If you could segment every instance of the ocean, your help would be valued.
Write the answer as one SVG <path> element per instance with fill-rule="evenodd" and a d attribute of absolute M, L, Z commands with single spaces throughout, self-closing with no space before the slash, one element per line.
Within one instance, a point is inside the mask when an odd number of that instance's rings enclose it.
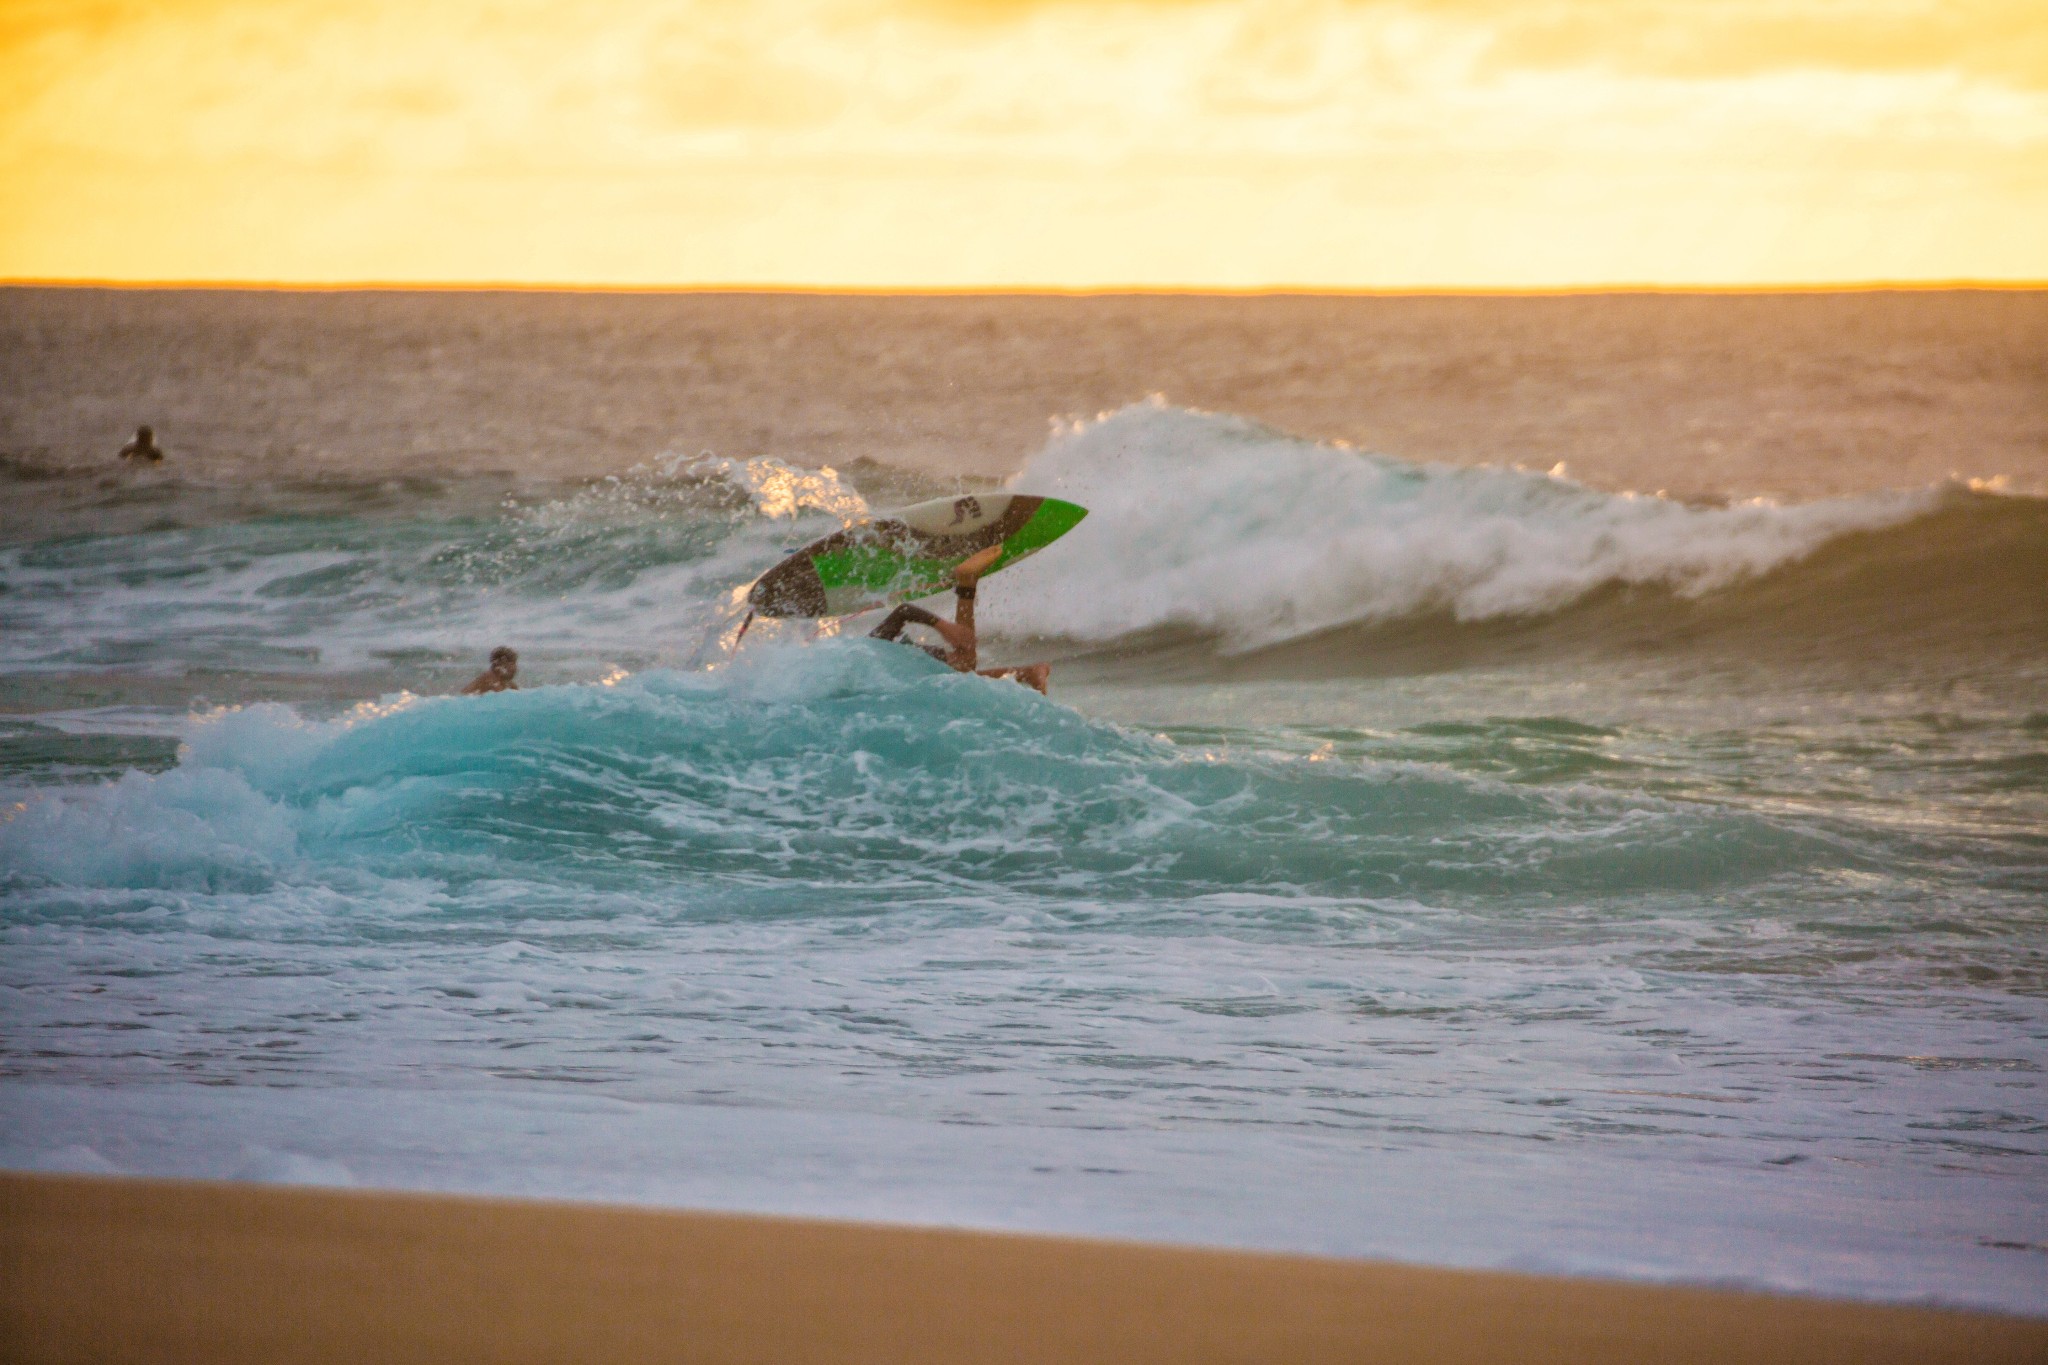
<path fill-rule="evenodd" d="M 1111 1236 L 2048 1312 L 2048 300 L 2041 292 L 1550 298 L 933 298 L 7 289 L 0 312 L 0 1166 L 501 1193 Z M 999 488 L 1060 495 L 1091 509 L 1079 529 L 981 591 L 985 658 L 1053 661 L 1051 696 L 963 675 L 846 623 L 761 622 L 734 648 L 745 586 L 787 551 L 853 519 L 921 498 Z M 500 643 L 520 651 L 520 692 L 450 696 Z M 159 467 L 123 468 L 113 452 L 144 421 L 170 452 Z"/>

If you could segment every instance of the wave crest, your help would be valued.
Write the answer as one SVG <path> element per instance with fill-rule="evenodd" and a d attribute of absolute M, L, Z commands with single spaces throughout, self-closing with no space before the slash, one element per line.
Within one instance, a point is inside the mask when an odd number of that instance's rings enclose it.
<path fill-rule="evenodd" d="M 1942 501 L 1938 490 L 1899 492 L 1787 506 L 1760 499 L 1726 506 L 1696 506 L 1658 495 L 1604 493 L 1557 475 L 1506 468 L 1414 464 L 1350 448 L 1295 439 L 1241 419 L 1168 407 L 1155 400 L 1059 433 L 1012 481 L 1017 487 L 1069 497 L 1094 513 L 1058 549 L 1012 571 L 1002 616 L 1006 630 L 1097 644 L 1164 630 L 1195 630 L 1241 653 L 1341 628 L 1438 613 L 1464 623 L 1557 612 L 1606 587 L 1652 587 L 1696 597 L 1766 574 L 1847 533 L 1897 526 L 1933 511 Z"/>

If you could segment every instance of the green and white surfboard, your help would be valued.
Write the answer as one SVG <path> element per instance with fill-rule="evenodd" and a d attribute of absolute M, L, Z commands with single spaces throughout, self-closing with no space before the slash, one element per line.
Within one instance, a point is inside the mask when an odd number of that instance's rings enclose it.
<path fill-rule="evenodd" d="M 997 544 L 1003 551 L 986 572 L 994 573 L 1052 543 L 1087 515 L 1086 509 L 1065 501 L 1032 495 L 993 493 L 939 499 L 916 504 L 879 519 L 856 524 L 795 551 L 753 584 L 747 599 L 754 612 L 769 617 L 812 617 L 846 615 L 932 594 L 950 586 L 952 570 L 966 558 Z"/>

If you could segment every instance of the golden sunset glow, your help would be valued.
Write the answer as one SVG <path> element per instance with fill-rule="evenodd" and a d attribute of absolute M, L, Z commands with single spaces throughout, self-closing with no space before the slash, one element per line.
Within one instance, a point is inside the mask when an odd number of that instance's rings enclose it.
<path fill-rule="evenodd" d="M 1714 284 L 2048 278 L 2048 25 L 2038 0 L 1522 0 L 1134 0 L 1124 3 L 1006 0 L 760 0 L 756 3 L 564 0 L 14 0 L 0 5 L 0 277 L 48 279 L 574 283 L 599 285 L 1536 287 L 1635 283 Z"/>

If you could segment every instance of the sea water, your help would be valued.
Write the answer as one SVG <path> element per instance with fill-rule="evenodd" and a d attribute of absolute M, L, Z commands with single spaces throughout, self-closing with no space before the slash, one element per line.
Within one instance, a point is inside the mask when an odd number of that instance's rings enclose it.
<path fill-rule="evenodd" d="M 2008 488 L 1946 481 L 1801 500 L 1683 499 L 1579 483 L 1565 471 L 1408 460 L 1155 400 L 1061 426 L 1004 481 L 759 454 L 666 450 L 575 475 L 422 457 L 414 474 L 112 467 L 12 451 L 0 581 L 0 1160 L 5 1166 L 525 1194 L 1130 1237 L 2048 1310 L 2048 502 Z M 847 623 L 760 622 L 734 647 L 745 584 L 787 550 L 889 504 L 997 485 L 1075 499 L 1092 515 L 1060 544 L 986 582 L 979 606 L 992 662 L 1054 661 L 1052 696 L 961 674 Z M 520 692 L 449 696 L 498 643 L 521 651 Z"/>

